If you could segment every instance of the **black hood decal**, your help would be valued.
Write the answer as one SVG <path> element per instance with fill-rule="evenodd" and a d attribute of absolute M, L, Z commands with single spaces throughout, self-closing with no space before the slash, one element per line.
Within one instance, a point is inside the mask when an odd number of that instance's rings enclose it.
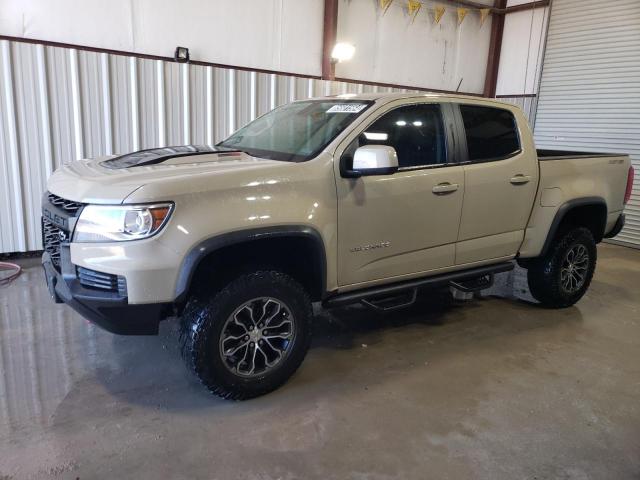
<path fill-rule="evenodd" d="M 230 148 L 204 145 L 185 145 L 183 146 L 175 146 L 142 150 L 113 158 L 100 163 L 103 167 L 111 169 L 121 169 L 142 166 L 154 165 L 165 161 L 172 158 L 217 153 L 226 153 L 237 152 L 241 151 Z"/>

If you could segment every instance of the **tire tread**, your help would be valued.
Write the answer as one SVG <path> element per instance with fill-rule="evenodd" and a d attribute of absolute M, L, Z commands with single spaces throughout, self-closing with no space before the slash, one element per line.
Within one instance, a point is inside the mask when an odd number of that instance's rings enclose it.
<path fill-rule="evenodd" d="M 311 325 L 312 313 L 310 297 L 301 285 L 290 276 L 275 270 L 259 270 L 248 274 L 241 275 L 207 299 L 200 295 L 191 297 L 188 302 L 180 319 L 179 340 L 181 354 L 187 366 L 211 393 L 225 399 L 234 400 L 242 400 L 265 394 L 278 388 L 297 370 L 309 347 L 311 336 Z M 219 381 L 208 367 L 207 355 L 203 353 L 209 342 L 209 336 L 212 330 L 211 323 L 220 320 L 222 309 L 245 291 L 264 282 L 278 285 L 289 290 L 299 298 L 304 310 L 302 318 L 295 317 L 297 322 L 305 322 L 308 333 L 303 339 L 304 343 L 301 357 L 286 376 L 273 381 L 266 381 L 263 387 L 249 391 L 240 385 L 232 386 Z"/>
<path fill-rule="evenodd" d="M 595 241 L 590 230 L 583 227 L 569 227 L 558 234 L 549 252 L 545 256 L 530 262 L 527 274 L 529 288 L 532 296 L 544 306 L 550 308 L 564 308 L 575 304 L 585 293 L 589 287 L 594 273 L 597 260 L 597 253 Z M 587 247 L 591 261 L 584 284 L 580 290 L 569 296 L 562 288 L 560 284 L 560 277 L 558 273 L 567 250 L 578 241 L 582 242 Z"/>

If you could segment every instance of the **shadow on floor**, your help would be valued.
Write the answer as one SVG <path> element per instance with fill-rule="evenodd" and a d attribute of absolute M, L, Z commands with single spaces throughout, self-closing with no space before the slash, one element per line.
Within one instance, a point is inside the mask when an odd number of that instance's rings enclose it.
<path fill-rule="evenodd" d="M 461 302 L 453 300 L 448 291 L 427 292 L 411 307 L 387 313 L 380 313 L 359 305 L 333 310 L 324 310 L 316 306 L 315 311 L 313 340 L 309 354 L 323 361 L 334 351 L 345 352 L 349 355 L 356 355 L 363 349 L 373 347 L 393 349 L 395 337 L 401 336 L 407 350 L 428 348 L 435 341 L 442 342 L 445 338 L 448 343 L 465 342 L 481 331 L 483 336 L 500 335 L 517 335 L 534 328 L 557 328 L 561 322 L 581 323 L 581 313 L 575 308 L 566 309 L 561 319 L 535 315 L 541 308 L 527 300 L 501 298 L 493 296 Z M 197 380 L 184 366 L 178 350 L 178 319 L 171 319 L 163 323 L 159 337 L 112 337 L 110 346 L 112 359 L 108 368 L 96 368 L 95 377 L 111 395 L 124 402 L 172 410 L 186 410 L 212 407 L 228 403 L 211 396 Z M 314 370 L 313 378 L 305 378 L 305 389 L 312 384 L 329 384 L 339 381 L 357 366 L 347 360 L 332 368 Z M 513 322 L 513 318 L 496 316 L 486 312 L 506 303 L 516 316 L 525 312 L 530 317 L 528 322 Z M 286 395 L 286 384 L 282 390 L 269 395 Z M 261 402 L 257 399 L 248 403 Z"/>

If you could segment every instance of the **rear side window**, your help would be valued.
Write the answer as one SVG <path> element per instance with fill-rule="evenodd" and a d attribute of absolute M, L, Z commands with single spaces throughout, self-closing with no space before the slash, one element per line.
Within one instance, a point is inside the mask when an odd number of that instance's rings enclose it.
<path fill-rule="evenodd" d="M 483 161 L 503 158 L 511 155 L 521 150 L 514 116 L 509 110 L 489 107 L 465 105 L 459 105 L 465 128 L 469 160 L 474 161 Z"/>

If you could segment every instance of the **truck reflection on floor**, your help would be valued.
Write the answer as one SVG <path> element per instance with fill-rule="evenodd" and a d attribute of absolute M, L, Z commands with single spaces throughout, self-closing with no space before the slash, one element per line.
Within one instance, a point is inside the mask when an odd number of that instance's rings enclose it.
<path fill-rule="evenodd" d="M 44 283 L 40 266 L 32 263 L 11 286 L 0 289 L 0 433 L 0 438 L 6 438 L 17 430 L 48 427 L 54 421 L 57 409 L 77 383 L 94 376 L 104 387 L 106 400 L 114 392 L 123 400 L 155 406 L 163 399 L 159 392 L 193 390 L 193 400 L 173 405 L 178 409 L 208 406 L 213 399 L 203 392 L 194 380 L 184 372 L 175 340 L 176 320 L 162 323 L 159 337 L 128 337 L 113 335 L 78 317 L 71 309 L 51 303 Z M 359 333 L 405 323 L 415 323 L 417 318 L 426 324 L 442 321 L 452 303 L 448 291 L 437 294 L 422 294 L 419 304 L 409 309 L 382 316 L 372 313 L 360 306 L 333 311 L 321 311 L 316 307 L 317 320 L 313 347 L 349 348 Z M 517 268 L 511 272 L 497 275 L 493 286 L 480 294 L 484 297 L 493 296 L 533 301 L 527 290 L 526 271 Z M 171 400 L 167 398 L 166 406 L 171 406 Z"/>

